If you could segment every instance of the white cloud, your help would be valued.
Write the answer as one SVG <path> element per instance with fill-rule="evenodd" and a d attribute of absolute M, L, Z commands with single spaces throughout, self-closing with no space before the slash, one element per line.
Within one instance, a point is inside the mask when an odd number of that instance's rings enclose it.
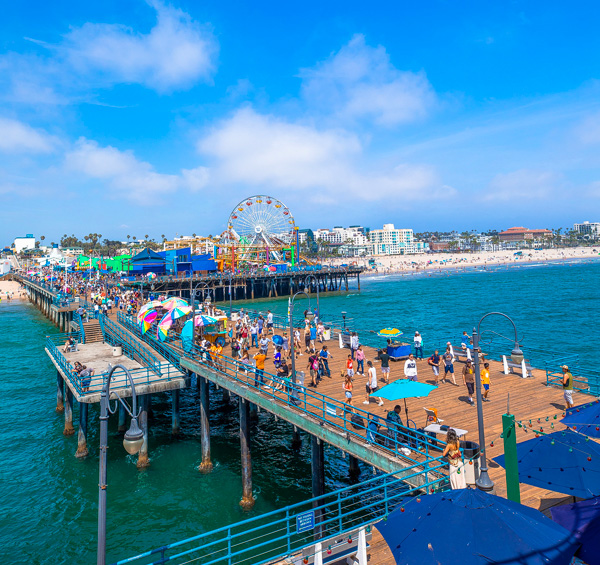
<path fill-rule="evenodd" d="M 47 153 L 52 151 L 56 143 L 56 139 L 41 130 L 36 130 L 28 125 L 16 120 L 5 118 L 0 118 L 0 151 L 14 153 L 18 152 Z"/>
<path fill-rule="evenodd" d="M 263 188 L 305 190 L 308 197 L 320 198 L 351 197 L 360 200 L 379 200 L 391 195 L 415 199 L 433 195 L 441 196 L 453 194 L 455 190 L 441 185 L 436 174 L 429 166 L 398 164 L 391 170 L 381 172 L 361 169 L 360 164 L 364 159 L 364 150 L 357 136 L 342 130 L 319 130 L 311 125 L 294 123 L 272 116 L 259 114 L 250 108 L 244 108 L 225 120 L 198 142 L 198 150 L 215 162 L 210 175 L 215 183 L 224 185 L 245 184 Z"/>
<path fill-rule="evenodd" d="M 131 151 L 121 151 L 111 146 L 101 147 L 94 141 L 80 138 L 72 150 L 66 154 L 65 159 L 66 168 L 71 171 L 82 173 L 90 178 L 107 181 L 109 186 L 119 195 L 142 204 L 155 204 L 165 194 L 171 193 L 182 188 L 193 190 L 197 190 L 206 185 L 207 179 L 206 171 L 201 168 L 182 171 L 181 175 L 157 173 L 151 164 L 137 159 Z"/>
<path fill-rule="evenodd" d="M 579 125 L 576 129 L 576 133 L 578 136 L 580 141 L 585 144 L 596 144 L 600 143 L 600 113 L 596 113 L 586 117 Z"/>
<path fill-rule="evenodd" d="M 179 10 L 166 6 L 159 2 L 152 2 L 157 14 L 157 23 L 148 34 L 141 34 L 130 28 L 115 24 L 98 24 L 88 23 L 66 35 L 63 47 L 67 59 L 73 67 L 81 72 L 92 74 L 100 72 L 113 82 L 138 83 L 162 91 L 188 87 L 198 81 L 209 81 L 215 70 L 218 45 L 211 32 L 192 20 L 190 16 Z"/>
<path fill-rule="evenodd" d="M 521 169 L 510 173 L 496 175 L 489 184 L 482 196 L 483 200 L 489 201 L 506 202 L 512 201 L 518 204 L 521 200 L 536 200 L 548 198 L 555 192 L 562 179 L 558 174 L 552 172 L 534 171 L 525 169 Z"/>
<path fill-rule="evenodd" d="M 427 115 L 436 102 L 436 96 L 423 71 L 418 73 L 399 70 L 393 66 L 384 47 L 380 46 L 376 48 L 366 45 L 364 35 L 355 35 L 351 41 L 328 59 L 311 69 L 305 69 L 300 73 L 303 79 L 302 92 L 304 98 L 310 106 L 328 114 L 333 114 L 343 120 L 369 120 L 381 126 L 390 127 L 420 119 Z"/>

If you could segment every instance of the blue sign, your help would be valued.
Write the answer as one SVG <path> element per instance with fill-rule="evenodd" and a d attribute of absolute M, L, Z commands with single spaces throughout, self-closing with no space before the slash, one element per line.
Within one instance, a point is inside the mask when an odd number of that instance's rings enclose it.
<path fill-rule="evenodd" d="M 299 534 L 314 529 L 315 523 L 315 518 L 314 511 L 310 511 L 297 515 L 296 519 L 297 533 Z"/>

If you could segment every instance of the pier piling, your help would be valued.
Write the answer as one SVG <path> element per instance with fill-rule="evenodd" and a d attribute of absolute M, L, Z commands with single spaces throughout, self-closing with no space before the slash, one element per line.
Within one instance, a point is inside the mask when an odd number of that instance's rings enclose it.
<path fill-rule="evenodd" d="M 211 473 L 213 466 L 211 459 L 210 434 L 209 411 L 209 384 L 206 378 L 199 375 L 197 375 L 200 386 L 200 408 L 201 430 L 201 440 L 202 460 L 198 469 L 201 473 Z"/>
<path fill-rule="evenodd" d="M 296 428 L 295 427 L 293 432 L 292 439 L 292 449 L 296 451 L 300 450 L 302 445 L 302 441 L 300 433 L 298 429 Z"/>
<path fill-rule="evenodd" d="M 324 450 L 324 443 L 317 437 L 312 435 L 311 442 L 311 455 L 312 477 L 312 497 L 318 497 L 325 494 Z M 315 527 L 314 531 L 315 539 L 320 539 L 322 536 L 322 528 L 318 525 L 322 520 L 321 510 L 315 509 L 318 505 L 318 500 L 312 503 L 315 510 Z"/>
<path fill-rule="evenodd" d="M 125 409 L 123 405 L 120 403 L 118 403 L 118 432 L 124 434 L 126 431 L 126 418 L 127 414 Z"/>
<path fill-rule="evenodd" d="M 63 393 L 64 385 L 63 377 L 59 371 L 57 371 L 57 399 L 56 412 L 61 414 L 64 410 L 64 397 Z"/>
<path fill-rule="evenodd" d="M 143 443 L 138 456 L 137 467 L 139 469 L 147 467 L 150 465 L 148 453 L 148 445 L 149 433 L 148 416 L 150 401 L 150 394 L 140 395 L 141 409 L 139 419 L 139 425 L 143 433 Z"/>
<path fill-rule="evenodd" d="M 65 423 L 63 435 L 69 436 L 74 434 L 73 419 L 73 394 L 70 388 L 66 386 L 66 391 L 64 399 L 65 401 L 64 405 Z"/>
<path fill-rule="evenodd" d="M 79 402 L 79 418 L 78 441 L 78 445 L 77 450 L 75 456 L 78 458 L 83 458 L 88 455 L 87 442 L 88 420 L 88 403 L 83 403 Z"/>
<path fill-rule="evenodd" d="M 356 478 L 360 475 L 359 460 L 355 457 L 351 455 L 349 457 L 349 474 L 351 478 Z"/>
<path fill-rule="evenodd" d="M 240 437 L 241 453 L 242 475 L 242 498 L 239 505 L 245 510 L 249 510 L 253 507 L 255 502 L 252 490 L 252 469 L 250 447 L 249 410 L 249 403 L 246 399 L 240 398 L 239 406 L 240 410 Z"/>
<path fill-rule="evenodd" d="M 172 435 L 178 435 L 180 431 L 180 390 L 176 389 L 172 391 Z"/>

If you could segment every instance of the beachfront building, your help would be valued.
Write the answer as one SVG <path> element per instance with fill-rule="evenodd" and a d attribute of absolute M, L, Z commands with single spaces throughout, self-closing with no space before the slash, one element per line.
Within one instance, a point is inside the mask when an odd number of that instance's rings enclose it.
<path fill-rule="evenodd" d="M 574 223 L 574 230 L 578 235 L 582 235 L 584 238 L 593 240 L 600 239 L 600 222 L 593 222 L 585 221 L 582 223 Z"/>
<path fill-rule="evenodd" d="M 429 250 L 429 244 L 415 239 L 414 234 L 412 229 L 396 229 L 394 224 L 384 224 L 382 229 L 378 230 L 371 230 L 369 235 L 370 241 L 370 247 L 372 255 L 399 255 L 423 253 Z"/>
<path fill-rule="evenodd" d="M 182 236 L 176 237 L 172 240 L 165 240 L 163 243 L 163 251 L 176 250 L 191 247 L 194 253 L 205 254 L 213 253 L 214 246 L 214 242 L 211 236 L 206 237 L 204 236 L 196 236 L 195 234 L 190 236 Z"/>
<path fill-rule="evenodd" d="M 551 240 L 553 233 L 551 230 L 543 229 L 529 229 L 522 227 L 513 227 L 499 233 L 499 237 L 501 242 L 541 241 L 546 240 Z"/>
<path fill-rule="evenodd" d="M 21 253 L 25 251 L 35 249 L 36 245 L 35 237 L 31 234 L 27 234 L 26 236 L 22 237 L 18 237 L 14 239 L 13 246 L 13 253 Z"/>

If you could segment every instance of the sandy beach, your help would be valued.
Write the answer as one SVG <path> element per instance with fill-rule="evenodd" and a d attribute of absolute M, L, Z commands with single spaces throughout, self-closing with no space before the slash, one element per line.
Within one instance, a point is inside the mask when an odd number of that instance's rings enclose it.
<path fill-rule="evenodd" d="M 454 269 L 480 266 L 484 267 L 498 265 L 537 263 L 556 261 L 599 258 L 600 245 L 598 249 L 586 247 L 533 250 L 522 250 L 522 255 L 518 256 L 511 250 L 488 252 L 462 253 L 431 253 L 416 255 L 377 255 L 353 258 L 335 259 L 324 263 L 333 265 L 346 264 L 354 264 L 365 267 L 375 274 L 382 274 L 435 271 L 442 269 Z M 375 259 L 376 269 L 369 269 L 369 259 Z"/>
<path fill-rule="evenodd" d="M 7 293 L 11 294 L 11 299 L 14 300 L 26 299 L 27 296 L 25 291 L 21 287 L 19 283 L 15 281 L 0 281 L 0 297 L 3 303 L 7 298 Z"/>

